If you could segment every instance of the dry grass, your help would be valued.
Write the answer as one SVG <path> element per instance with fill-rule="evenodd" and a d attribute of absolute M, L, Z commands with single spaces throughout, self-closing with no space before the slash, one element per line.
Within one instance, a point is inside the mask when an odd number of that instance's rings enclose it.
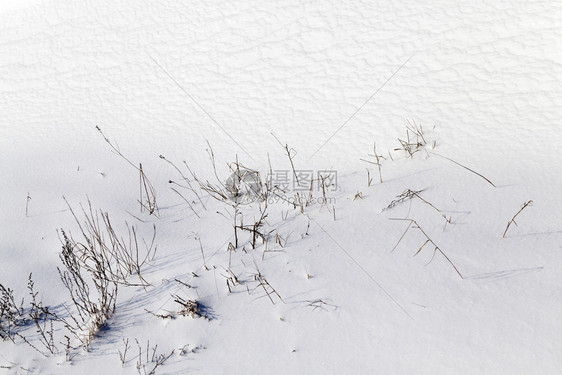
<path fill-rule="evenodd" d="M 57 353 L 58 349 L 54 340 L 54 333 L 55 331 L 53 323 L 58 317 L 45 306 L 43 304 L 34 288 L 34 283 L 32 277 L 31 273 L 28 278 L 28 282 L 27 286 L 30 297 L 29 304 L 24 307 L 25 302 L 23 298 L 18 307 L 13 296 L 13 290 L 6 288 L 0 284 L 0 291 L 2 295 L 0 299 L 0 337 L 4 340 L 9 340 L 15 343 L 16 337 L 20 339 L 39 353 L 46 357 Z M 30 339 L 22 332 L 30 326 L 33 326 L 37 335 L 34 339 Z"/>
<path fill-rule="evenodd" d="M 101 210 L 97 211 L 93 209 L 89 199 L 87 209 L 80 204 L 83 220 L 79 219 L 75 211 L 65 199 L 68 206 L 80 231 L 81 237 L 78 241 L 71 234 L 65 234 L 63 243 L 68 244 L 80 259 L 84 259 L 81 266 L 89 272 L 96 272 L 97 263 L 103 264 L 105 268 L 104 274 L 111 280 L 127 286 L 148 286 L 149 284 L 142 275 L 142 271 L 145 265 L 154 258 L 157 250 L 155 243 L 156 235 L 156 227 L 153 223 L 153 230 L 152 239 L 148 242 L 139 240 L 136 227 L 124 222 L 127 233 L 126 237 L 119 235 L 113 226 L 108 213 Z M 133 282 L 129 279 L 133 276 L 137 277 L 139 282 Z"/>
<path fill-rule="evenodd" d="M 516 217 L 526 208 L 533 205 L 533 201 L 532 200 L 528 200 L 530 201 L 525 202 L 520 209 L 512 218 L 508 223 L 502 236 L 502 238 L 505 238 L 506 235 L 511 225 L 512 224 L 516 224 L 514 225 L 518 226 L 517 222 L 515 220 Z"/>
<path fill-rule="evenodd" d="M 101 134 L 105 141 L 111 148 L 115 154 L 119 156 L 139 172 L 139 201 L 141 214 L 146 209 L 150 215 L 158 215 L 159 211 L 156 199 L 156 192 L 152 184 L 144 172 L 141 162 L 138 166 L 129 159 L 121 152 L 117 143 L 110 141 L 104 134 L 99 126 L 96 126 L 97 131 Z"/>
<path fill-rule="evenodd" d="M 425 137 L 425 134 L 422 125 L 418 125 L 414 122 L 409 122 L 408 120 L 408 124 L 406 127 L 406 136 L 404 139 L 398 138 L 400 144 L 400 148 L 395 148 L 394 151 L 404 151 L 409 158 L 413 158 L 416 153 L 422 150 L 425 150 L 425 148 L 428 143 Z"/>
<path fill-rule="evenodd" d="M 0 283 L 0 338 L 14 342 L 14 340 L 20 327 L 25 326 L 27 321 L 26 319 L 23 305 L 24 303 L 23 298 L 20 304 L 16 302 L 13 294 L 13 290 L 4 286 Z"/>
<path fill-rule="evenodd" d="M 406 230 L 402 235 L 392 250 L 393 251 L 396 249 L 409 230 L 413 228 L 419 230 L 426 239 L 424 243 L 420 246 L 413 256 L 417 256 L 422 250 L 426 245 L 431 244 L 434 249 L 433 255 L 430 261 L 425 265 L 429 265 L 434 259 L 436 253 L 440 253 L 453 268 L 459 276 L 463 279 L 465 278 L 460 272 L 456 266 L 445 253 L 430 237 L 421 227 L 415 220 L 411 219 L 392 218 L 389 220 L 408 221 L 408 226 Z"/>
<path fill-rule="evenodd" d="M 383 183 L 382 174 L 382 160 L 387 159 L 383 156 L 378 154 L 376 150 L 376 144 L 374 141 L 373 146 L 373 155 L 370 155 L 376 158 L 374 162 L 369 160 L 363 159 L 359 159 L 361 160 L 368 163 L 376 165 L 378 168 L 379 175 L 379 179 L 380 183 Z M 370 176 L 370 172 L 367 168 L 368 180 L 368 187 L 370 187 L 372 182 L 372 178 Z"/>
<path fill-rule="evenodd" d="M 166 362 L 175 352 L 173 349 L 169 354 L 157 354 L 158 344 L 152 348 L 150 346 L 150 341 L 147 341 L 146 349 L 143 355 L 143 350 L 137 338 L 135 338 L 138 347 L 139 353 L 137 358 L 136 367 L 139 375 L 152 375 L 156 374 L 156 370 Z"/>

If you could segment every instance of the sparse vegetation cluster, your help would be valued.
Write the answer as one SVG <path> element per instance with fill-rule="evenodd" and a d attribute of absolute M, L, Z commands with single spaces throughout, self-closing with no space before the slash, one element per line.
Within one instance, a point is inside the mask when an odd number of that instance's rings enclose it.
<path fill-rule="evenodd" d="M 139 293 L 155 288 L 145 275 L 145 270 L 157 261 L 156 224 L 152 225 L 152 237 L 148 240 L 140 238 L 138 228 L 126 222 L 117 229 L 107 212 L 94 209 L 89 201 L 77 211 L 66 201 L 75 222 L 77 237 L 68 229 L 58 230 L 62 248 L 59 256 L 62 265 L 56 269 L 72 303 L 65 303 L 56 311 L 42 303 L 30 273 L 28 281 L 28 299 L 17 300 L 12 289 L 0 284 L 0 339 L 15 342 L 22 341 L 46 357 L 63 352 L 69 362 L 80 348 L 88 351 L 93 341 L 117 314 L 118 292 L 123 288 L 137 288 Z M 326 209 L 336 222 L 336 207 L 328 205 L 332 184 L 328 175 L 320 173 L 308 182 L 307 189 L 295 191 L 278 184 L 271 178 L 273 169 L 268 155 L 266 179 L 262 172 L 248 167 L 237 159 L 219 168 L 212 148 L 208 143 L 207 152 L 213 177 L 205 180 L 187 161 L 177 164 L 160 154 L 160 159 L 172 167 L 177 177 L 168 181 L 170 188 L 185 204 L 194 217 L 201 219 L 204 213 L 216 213 L 217 220 L 226 220 L 231 228 L 231 238 L 220 250 L 226 255 L 223 262 L 209 261 L 203 239 L 194 230 L 190 238 L 194 239 L 201 254 L 200 266 L 184 279 L 174 279 L 178 284 L 190 290 L 195 289 L 187 277 L 197 279 L 199 271 L 212 273 L 219 293 L 217 274 L 223 278 L 223 292 L 230 294 L 242 292 L 257 298 L 266 298 L 273 304 L 285 302 L 280 292 L 260 269 L 260 265 L 273 255 L 286 252 L 293 232 L 284 232 L 284 223 L 296 217 L 305 219 L 299 238 L 309 236 L 311 221 L 319 225 L 312 214 Z M 407 226 L 391 251 L 395 251 L 412 229 L 421 234 L 423 241 L 414 253 L 414 257 L 428 247 L 434 251 L 428 264 L 439 254 L 463 280 L 466 276 L 453 261 L 450 253 L 439 245 L 434 233 L 421 227 L 419 219 L 410 218 L 410 209 L 405 217 L 391 217 L 390 220 L 406 222 Z M 116 143 L 108 139 L 100 128 L 95 127 L 112 150 L 139 173 L 139 196 L 140 214 L 150 215 L 157 221 L 160 215 L 156 192 L 141 163 L 135 163 L 123 155 Z M 406 136 L 398 139 L 399 146 L 393 152 L 403 153 L 407 160 L 423 153 L 429 158 L 438 144 L 428 136 L 421 125 L 411 122 L 406 127 Z M 175 319 L 183 317 L 214 319 L 213 311 L 194 297 L 183 297 L 176 293 L 171 295 L 176 309 L 146 312 L 159 319 Z M 407 188 L 386 205 L 382 212 L 387 213 L 406 203 L 419 202 L 439 216 L 444 231 L 455 223 L 451 213 L 428 200 L 424 190 Z M 140 374 L 154 374 L 175 352 L 157 354 L 157 345 L 151 348 L 149 341 L 145 348 L 135 339 L 138 349 L 136 368 Z M 387 157 L 377 151 L 377 146 L 374 142 L 372 153 L 361 160 L 376 168 L 379 184 L 384 184 L 383 165 L 395 160 L 390 150 Z M 295 151 L 273 135 L 281 147 L 293 178 L 300 184 Z M 326 311 L 336 307 L 321 297 L 302 302 L 313 311 Z M 380 284 L 327 231 L 319 227 L 381 289 Z M 119 350 L 119 357 L 123 366 L 131 361 L 129 340 L 123 339 L 124 348 Z M 503 234 L 504 238 L 519 214 L 533 203 L 528 200 L 508 223 Z M 479 176 L 495 187 L 492 182 L 477 172 L 449 158 L 439 155 Z M 351 200 L 365 201 L 369 196 L 358 190 Z M 367 168 L 367 188 L 374 188 L 371 170 Z M 277 197 L 276 205 L 271 203 L 270 197 Z M 312 279 L 311 275 L 306 269 L 306 279 Z M 25 208 L 27 217 L 29 193 Z"/>

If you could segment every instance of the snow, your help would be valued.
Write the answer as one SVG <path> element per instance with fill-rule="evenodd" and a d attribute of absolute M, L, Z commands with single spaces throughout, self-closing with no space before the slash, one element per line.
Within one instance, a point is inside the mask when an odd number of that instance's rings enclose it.
<path fill-rule="evenodd" d="M 19 0 L 15 1 L 9 0 L 2 0 L 2 2 L 0 2 L 0 13 L 9 13 L 15 11 L 22 11 L 22 10 L 40 2 L 41 1 L 35 0 Z"/>
<path fill-rule="evenodd" d="M 43 303 L 61 314 L 73 303 L 59 278 L 60 228 L 78 237 L 79 229 L 63 196 L 81 219 L 80 204 L 107 211 L 118 234 L 127 237 L 125 222 L 138 228 L 138 237 L 149 241 L 156 224 L 157 255 L 142 270 L 149 287 L 119 287 L 116 312 L 94 339 L 88 353 L 76 348 L 72 362 L 65 361 L 62 326 L 56 332 L 59 354 L 44 357 L 20 340 L 0 342 L 0 373 L 137 373 L 138 345 L 158 346 L 157 353 L 175 353 L 155 373 L 226 373 L 557 374 L 562 363 L 561 213 L 562 131 L 558 123 L 562 112 L 562 6 L 553 2 L 519 2 L 379 1 L 262 3 L 250 1 L 232 2 L 64 1 L 5 3 L 0 7 L 0 176 L 0 284 L 13 289 L 17 300 L 28 297 L 26 286 L 30 272 Z M 207 141 L 214 151 L 219 176 L 225 183 L 230 175 L 226 164 L 237 160 L 265 176 L 269 168 L 293 174 L 283 146 L 288 143 L 296 170 L 337 170 L 337 190 L 328 192 L 330 205 L 315 203 L 301 210 L 279 200 L 268 207 L 267 228 L 272 231 L 269 243 L 252 249 L 245 234 L 235 252 L 226 251 L 233 240 L 232 207 L 208 197 L 194 204 L 196 215 L 172 187 L 189 196 L 189 192 L 167 181 L 181 182 L 181 176 L 160 154 L 183 169 L 183 159 L 201 180 L 215 181 Z M 158 216 L 139 211 L 139 172 L 111 149 L 95 126 L 135 165 L 141 163 L 157 194 Z M 179 310 L 171 294 L 198 301 L 210 317 L 163 319 L 151 315 Z M 395 151 L 413 122 L 423 127 L 427 145 L 410 159 L 404 151 Z M 414 219 L 465 278 L 429 243 L 414 257 L 427 238 L 413 227 L 400 239 L 410 222 L 396 219 Z M 397 196 L 409 188 L 438 209 L 415 197 L 384 211 Z M 247 224 L 260 214 L 256 202 L 241 208 Z M 254 276 L 258 271 L 279 294 L 268 297 Z M 373 141 L 382 157 L 382 185 L 373 158 Z M 520 214 L 502 239 L 508 221 L 529 199 L 534 202 Z M 124 367 L 119 358 L 125 338 L 131 347 Z M 242 283 L 227 288 L 228 268 Z M 495 186 L 440 154 L 488 178 Z M 26 327 L 25 336 L 36 337 L 34 327 Z M 278 232 L 285 247 L 273 243 Z M 373 181 L 368 187 L 366 167 Z"/>

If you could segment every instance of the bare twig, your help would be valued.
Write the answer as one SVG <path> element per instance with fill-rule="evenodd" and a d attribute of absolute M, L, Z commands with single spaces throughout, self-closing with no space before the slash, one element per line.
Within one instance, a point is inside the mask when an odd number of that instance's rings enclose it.
<path fill-rule="evenodd" d="M 70 204 L 65 200 L 80 230 L 84 242 L 76 241 L 71 235 L 67 236 L 73 250 L 78 252 L 80 258 L 85 260 L 83 267 L 91 272 L 96 267 L 88 260 L 99 259 L 100 263 L 108 264 L 104 271 L 111 279 L 125 285 L 136 286 L 148 286 L 149 284 L 142 276 L 141 271 L 145 263 L 154 257 L 157 249 L 155 245 L 156 227 L 153 223 L 153 236 L 150 244 L 143 240 L 144 251 L 141 251 L 136 227 L 125 224 L 128 235 L 128 242 L 116 233 L 111 221 L 107 212 L 99 211 L 94 211 L 89 200 L 87 210 L 81 205 L 82 212 L 84 217 L 83 222 L 79 219 Z M 140 279 L 140 284 L 131 283 L 128 279 L 131 275 L 135 275 Z"/>
<path fill-rule="evenodd" d="M 528 200 L 530 201 L 525 202 L 520 209 L 512 218 L 508 223 L 504 232 L 502 238 L 505 238 L 507 232 L 511 225 L 512 224 L 516 224 L 514 225 L 518 226 L 517 221 L 516 223 L 515 219 L 526 207 L 534 205 L 532 200 Z"/>
<path fill-rule="evenodd" d="M 423 128 L 414 123 L 408 122 L 410 126 L 406 126 L 406 139 L 404 140 L 397 138 L 401 146 L 402 147 L 394 149 L 396 151 L 401 150 L 405 151 L 410 158 L 413 158 L 414 154 L 419 151 L 425 148 L 427 143 L 424 136 Z M 410 138 L 410 134 L 415 137 L 415 140 Z"/>
<path fill-rule="evenodd" d="M 119 349 L 119 356 L 123 367 L 125 365 L 126 361 L 127 352 L 130 347 L 128 343 L 129 343 L 129 339 L 127 337 L 126 341 L 123 337 L 124 349 L 123 354 Z"/>
<path fill-rule="evenodd" d="M 450 259 L 443 251 L 428 235 L 419 225 L 415 220 L 411 219 L 396 218 L 392 218 L 389 220 L 405 221 L 409 222 L 408 226 L 406 230 L 402 235 L 392 250 L 393 252 L 404 237 L 410 228 L 418 229 L 424 236 L 426 240 L 417 251 L 414 255 L 415 256 L 420 253 L 423 248 L 429 243 L 434 247 L 434 252 L 433 256 L 428 264 L 431 263 L 436 252 L 439 252 L 447 261 L 454 269 L 459 276 L 464 280 L 464 277 L 455 265 Z"/>
<path fill-rule="evenodd" d="M 407 189 L 399 195 L 398 194 L 397 199 L 393 200 L 383 211 L 385 211 L 393 208 L 397 205 L 404 202 L 404 201 L 413 199 L 414 197 L 419 199 L 426 204 L 430 206 L 438 212 L 441 213 L 441 210 L 428 201 L 421 197 L 419 193 L 420 193 L 424 190 L 415 190 Z"/>
<path fill-rule="evenodd" d="M 180 175 L 184 181 L 187 185 L 187 188 L 192 192 L 193 192 L 205 210 L 207 209 L 198 193 L 191 183 L 191 182 L 174 163 L 167 159 L 162 155 L 159 155 L 159 157 L 169 163 Z M 187 164 L 184 160 L 184 163 L 187 167 Z M 191 173 L 191 171 L 188 167 L 188 171 L 190 171 Z"/>
<path fill-rule="evenodd" d="M 14 339 L 17 334 L 19 327 L 23 326 L 28 322 L 24 314 L 24 310 L 23 305 L 24 301 L 22 300 L 19 307 L 13 296 L 13 290 L 5 287 L 0 283 L 0 338 L 3 340 L 9 339 L 10 341 L 15 342 Z"/>
<path fill-rule="evenodd" d="M 371 164 L 377 165 L 379 174 L 379 177 L 380 183 L 383 183 L 382 174 L 382 168 L 381 159 L 385 159 L 382 155 L 378 155 L 376 151 L 376 143 L 374 142 L 373 146 L 373 150 L 374 154 L 372 155 L 376 158 L 376 162 L 368 161 L 370 160 L 360 159 L 361 160 Z M 368 186 L 372 185 L 371 184 L 372 179 L 370 179 L 369 172 L 368 168 L 367 170 L 368 176 Z"/>
<path fill-rule="evenodd" d="M 202 258 L 204 263 L 204 266 L 206 270 L 210 270 L 209 269 L 207 266 L 206 262 L 203 248 L 202 243 L 200 238 L 196 236 L 195 239 L 198 240 L 200 246 L 200 250 L 202 254 Z"/>
<path fill-rule="evenodd" d="M 144 172 L 141 163 L 138 167 L 120 151 L 118 145 L 111 142 L 104 134 L 99 126 L 96 126 L 97 131 L 101 134 L 104 139 L 114 152 L 139 172 L 139 201 L 141 212 L 145 209 L 151 214 L 157 214 L 159 210 L 156 201 L 156 193 L 153 186 Z"/>
<path fill-rule="evenodd" d="M 26 201 L 25 214 L 27 218 L 28 216 L 28 209 L 29 203 L 31 199 L 30 193 L 28 191 Z"/>
<path fill-rule="evenodd" d="M 443 158 L 448 160 L 452 162 L 457 165 L 458 165 L 467 170 L 477 175 L 485 180 L 494 187 L 496 187 L 497 186 L 493 183 L 487 178 L 486 177 L 470 168 L 466 167 L 466 166 L 461 164 L 457 162 L 452 159 L 442 155 L 432 152 L 432 154 Z"/>
<path fill-rule="evenodd" d="M 298 186 L 299 184 L 299 180 L 294 167 L 293 159 L 296 155 L 296 150 L 292 149 L 294 148 L 289 148 L 288 144 L 283 145 L 280 141 L 275 135 L 276 134 L 272 133 L 271 134 L 284 149 L 290 162 L 293 173 L 294 176 Z"/>

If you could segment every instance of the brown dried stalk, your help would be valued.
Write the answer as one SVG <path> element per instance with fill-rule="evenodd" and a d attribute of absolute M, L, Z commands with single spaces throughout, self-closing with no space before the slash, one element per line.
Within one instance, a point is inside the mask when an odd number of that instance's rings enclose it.
<path fill-rule="evenodd" d="M 508 223 L 504 232 L 502 238 L 505 238 L 507 232 L 512 223 L 518 226 L 518 225 L 515 220 L 515 219 L 526 207 L 534 205 L 532 200 L 528 200 L 530 201 L 525 202 L 520 209 L 512 218 Z"/>
<path fill-rule="evenodd" d="M 402 235 L 392 250 L 392 252 L 395 250 L 408 231 L 412 228 L 417 229 L 423 234 L 426 240 L 416 252 L 413 256 L 418 255 L 425 246 L 429 243 L 434 247 L 434 251 L 433 255 L 431 259 L 427 264 L 428 265 L 432 262 L 434 258 L 436 253 L 439 252 L 447 261 L 454 269 L 459 276 L 464 280 L 464 277 L 455 265 L 450 259 L 443 251 L 427 234 L 419 225 L 416 221 L 412 219 L 392 218 L 389 220 L 403 221 L 407 221 L 409 222 L 408 226 L 406 230 Z"/>

